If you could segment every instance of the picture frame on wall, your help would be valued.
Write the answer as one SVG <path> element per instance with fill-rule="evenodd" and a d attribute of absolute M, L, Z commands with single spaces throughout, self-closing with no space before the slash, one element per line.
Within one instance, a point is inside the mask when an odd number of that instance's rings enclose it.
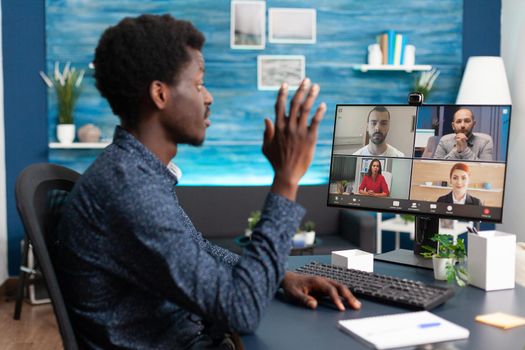
<path fill-rule="evenodd" d="M 269 42 L 272 43 L 303 44 L 312 44 L 316 43 L 316 9 L 292 8 L 270 8 L 268 12 L 269 20 L 268 28 Z"/>
<path fill-rule="evenodd" d="M 257 49 L 261 50 L 265 48 L 266 34 L 265 28 L 266 20 L 266 4 L 264 1 L 250 0 L 236 0 L 231 2 L 230 33 L 230 47 L 233 49 Z"/>
<path fill-rule="evenodd" d="M 259 55 L 257 58 L 257 67 L 258 74 L 257 78 L 258 86 L 258 90 L 278 90 L 284 81 L 286 82 L 291 90 L 297 89 L 301 82 L 305 76 L 305 56 L 301 55 Z"/>

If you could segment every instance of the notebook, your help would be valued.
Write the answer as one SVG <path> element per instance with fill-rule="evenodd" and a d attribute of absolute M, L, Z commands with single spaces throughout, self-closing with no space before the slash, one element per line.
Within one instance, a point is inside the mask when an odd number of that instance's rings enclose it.
<path fill-rule="evenodd" d="M 421 311 L 417 312 L 413 312 L 357 319 L 343 320 L 339 321 L 339 327 L 344 331 L 349 333 L 357 339 L 372 347 L 379 349 L 388 349 L 455 340 L 465 339 L 469 337 L 469 330 L 446 320 L 427 311 Z"/>

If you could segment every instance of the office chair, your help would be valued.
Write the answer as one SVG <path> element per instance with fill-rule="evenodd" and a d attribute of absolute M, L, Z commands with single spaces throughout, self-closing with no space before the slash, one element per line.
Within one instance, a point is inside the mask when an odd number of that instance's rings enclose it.
<path fill-rule="evenodd" d="M 78 349 L 76 339 L 58 283 L 53 264 L 53 247 L 56 239 L 53 235 L 55 227 L 60 217 L 61 210 L 67 196 L 80 176 L 77 172 L 61 166 L 45 163 L 27 166 L 17 178 L 15 193 L 17 208 L 25 229 L 24 248 L 19 282 L 16 301 L 14 318 L 19 320 L 28 270 L 26 267 L 30 243 L 32 246 L 53 305 L 63 343 L 65 349 Z"/>

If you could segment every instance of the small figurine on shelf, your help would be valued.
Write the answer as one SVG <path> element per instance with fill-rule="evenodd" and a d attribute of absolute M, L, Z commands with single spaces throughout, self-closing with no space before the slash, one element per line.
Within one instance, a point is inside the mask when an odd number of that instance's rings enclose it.
<path fill-rule="evenodd" d="M 441 71 L 435 68 L 430 71 L 420 73 L 415 79 L 414 87 L 412 91 L 418 92 L 424 95 L 425 99 L 427 99 L 433 87 L 434 83 L 438 77 Z"/>

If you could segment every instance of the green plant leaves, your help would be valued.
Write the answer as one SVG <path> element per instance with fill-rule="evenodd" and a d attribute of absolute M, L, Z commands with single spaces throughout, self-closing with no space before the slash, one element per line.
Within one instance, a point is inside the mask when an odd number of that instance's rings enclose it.
<path fill-rule="evenodd" d="M 41 71 L 40 75 L 48 87 L 53 88 L 56 94 L 58 107 L 58 124 L 73 124 L 73 111 L 77 100 L 82 90 L 82 83 L 85 71 L 83 70 L 77 70 L 71 66 L 70 62 L 66 63 L 64 70 L 60 73 L 59 63 L 55 61 L 54 71 L 54 75 L 50 77 Z"/>
<path fill-rule="evenodd" d="M 446 264 L 446 278 L 448 283 L 457 283 L 458 286 L 463 287 L 468 283 L 468 272 L 465 267 L 465 260 L 467 256 L 463 239 L 458 238 L 456 243 L 454 243 L 454 239 L 452 235 L 444 234 L 435 234 L 431 239 L 432 241 L 437 242 L 437 249 L 427 245 L 423 245 L 422 248 L 425 251 L 419 254 L 428 259 L 434 256 L 441 258 L 450 258 L 454 259 L 454 264 Z"/>

